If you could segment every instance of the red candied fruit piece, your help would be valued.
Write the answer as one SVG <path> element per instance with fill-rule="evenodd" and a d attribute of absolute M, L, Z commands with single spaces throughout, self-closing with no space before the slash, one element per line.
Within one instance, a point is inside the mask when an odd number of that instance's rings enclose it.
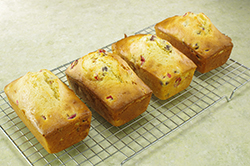
<path fill-rule="evenodd" d="M 106 55 L 106 51 L 103 49 L 99 49 L 99 53 L 104 53 L 102 54 Z"/>
<path fill-rule="evenodd" d="M 68 118 L 68 119 L 72 119 L 76 117 L 76 113 L 74 114 L 69 117 Z"/>
<path fill-rule="evenodd" d="M 170 73 L 167 73 L 167 76 L 169 78 L 171 78 L 172 77 Z M 163 79 L 166 78 L 166 76 L 163 76 Z"/>
<path fill-rule="evenodd" d="M 173 86 L 177 87 L 180 83 L 182 79 L 179 77 L 178 77 L 175 82 L 175 85 Z"/>
<path fill-rule="evenodd" d="M 145 62 L 145 59 L 142 55 L 140 56 L 141 60 L 141 64 L 142 66 Z"/>
<path fill-rule="evenodd" d="M 180 82 L 182 80 L 180 79 L 182 78 L 178 77 L 175 82 Z"/>
<path fill-rule="evenodd" d="M 192 12 L 187 12 L 182 16 L 184 17 L 190 13 Z"/>
<path fill-rule="evenodd" d="M 104 53 L 107 52 L 103 49 L 100 49 L 99 51 L 100 53 Z"/>
<path fill-rule="evenodd" d="M 110 94 L 110 96 L 107 96 L 106 99 L 110 99 L 113 100 L 113 98 Z"/>
<path fill-rule="evenodd" d="M 16 104 L 19 105 L 19 101 L 17 100 L 16 99 Z"/>
<path fill-rule="evenodd" d="M 94 78 L 97 80 L 99 80 L 98 73 Z"/>
<path fill-rule="evenodd" d="M 71 69 L 72 69 L 77 65 L 78 61 L 79 60 L 75 60 L 72 64 L 71 62 Z"/>

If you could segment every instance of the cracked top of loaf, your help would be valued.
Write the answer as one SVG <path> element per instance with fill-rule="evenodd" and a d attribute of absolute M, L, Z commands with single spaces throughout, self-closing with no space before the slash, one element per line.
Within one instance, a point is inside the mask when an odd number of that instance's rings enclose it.
<path fill-rule="evenodd" d="M 4 90 L 10 101 L 12 101 L 18 109 L 14 111 L 20 111 L 26 118 L 26 120 L 30 121 L 41 134 L 45 135 L 66 125 L 76 119 L 91 116 L 91 112 L 83 102 L 75 95 L 73 91 L 68 88 L 60 79 L 47 69 L 43 69 L 38 72 L 29 72 L 25 75 L 14 81 L 6 86 Z"/>
<path fill-rule="evenodd" d="M 191 12 L 188 12 L 181 16 L 176 16 L 170 17 L 156 24 L 155 27 L 156 31 L 158 30 L 165 34 L 175 38 L 182 42 L 189 47 L 205 57 L 208 56 L 215 54 L 223 48 L 228 46 L 232 46 L 231 38 L 223 34 L 213 25 L 211 21 L 205 14 L 201 13 L 196 14 Z"/>
<path fill-rule="evenodd" d="M 122 58 L 115 54 L 107 52 L 101 49 L 94 52 L 92 52 L 73 62 L 66 71 L 67 76 L 71 77 L 79 83 L 87 87 L 91 91 L 95 94 L 111 108 L 113 109 L 117 109 L 121 108 L 130 103 L 133 103 L 135 100 L 152 93 L 151 89 L 146 85 L 142 81 L 134 72 Z"/>

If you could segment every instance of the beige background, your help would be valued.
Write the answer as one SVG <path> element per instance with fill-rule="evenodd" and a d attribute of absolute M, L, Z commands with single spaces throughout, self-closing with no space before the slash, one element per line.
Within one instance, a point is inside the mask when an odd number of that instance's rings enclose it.
<path fill-rule="evenodd" d="M 204 0 L 200 1 L 194 0 L 181 1 L 175 0 L 139 0 L 135 1 L 131 0 L 118 0 L 114 1 L 108 0 L 63 0 L 24 0 L 0 0 L 0 92 L 6 84 L 30 71 L 37 71 L 43 68 L 52 69 L 58 66 L 80 57 L 88 53 L 118 40 L 123 37 L 124 32 L 129 35 L 141 29 L 174 15 L 181 15 L 189 11 L 197 13 L 204 12 L 212 21 L 218 29 L 232 38 L 234 46 L 231 58 L 250 67 L 249 48 L 249 43 L 250 35 L 249 31 L 250 25 L 250 0 Z M 159 142 L 136 156 L 124 165 L 190 165 L 194 166 L 207 165 L 236 165 L 241 166 L 250 164 L 250 122 L 249 83 L 237 91 L 232 101 L 228 102 L 223 100 L 204 112 L 201 116 L 199 116 Z M 26 165 L 28 164 L 2 132 L 0 132 L 0 163 L 7 165 Z M 101 165 L 121 165 L 113 156 Z"/>

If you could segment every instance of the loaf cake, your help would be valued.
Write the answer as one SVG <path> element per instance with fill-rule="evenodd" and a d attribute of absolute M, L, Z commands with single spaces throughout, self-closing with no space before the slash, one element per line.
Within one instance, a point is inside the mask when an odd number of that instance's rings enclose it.
<path fill-rule="evenodd" d="M 126 123 L 135 118 L 141 114 L 146 110 L 152 95 L 152 90 L 146 85 L 143 82 L 133 71 L 124 60 L 117 55 L 112 53 L 107 52 L 101 49 L 94 52 L 92 52 L 73 62 L 67 69 L 65 73 L 70 86 L 78 96 L 82 98 L 86 103 L 104 118 L 111 124 L 115 126 L 120 126 Z"/>
<path fill-rule="evenodd" d="M 48 153 L 56 153 L 61 151 L 82 140 L 87 136 L 89 132 L 92 114 L 86 105 L 76 96 L 74 92 L 70 89 L 57 77 L 51 72 L 48 70 L 44 69 L 37 72 L 29 72 L 25 75 L 7 85 L 4 90 L 12 107 L 23 122 L 40 143 L 46 149 Z"/>
<path fill-rule="evenodd" d="M 156 24 L 155 27 L 156 35 L 163 39 L 169 41 L 172 45 L 178 49 L 192 60 L 197 66 L 197 71 L 202 73 L 206 73 L 224 64 L 228 59 L 231 53 L 233 47 L 233 43 L 231 42 L 231 38 L 223 34 L 213 25 L 208 17 L 202 13 L 196 14 L 189 12 L 182 16 L 174 16 L 166 19 Z"/>
<path fill-rule="evenodd" d="M 175 48 L 168 42 L 154 35 L 148 34 L 139 34 L 127 37 L 126 37 L 117 42 L 112 45 L 112 51 L 122 57 L 130 66 L 135 72 L 152 90 L 155 96 L 162 100 L 165 100 L 178 93 L 183 90 L 189 86 L 193 77 L 196 67 L 196 66 L 192 61 L 179 51 Z"/>

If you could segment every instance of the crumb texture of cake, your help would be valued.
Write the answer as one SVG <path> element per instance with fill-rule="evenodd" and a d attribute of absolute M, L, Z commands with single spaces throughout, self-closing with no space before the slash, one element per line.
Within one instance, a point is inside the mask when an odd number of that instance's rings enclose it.
<path fill-rule="evenodd" d="M 94 52 L 92 52 L 75 61 L 70 65 L 66 71 L 66 75 L 70 86 L 75 92 L 79 96 L 92 108 L 98 113 L 102 116 L 110 123 L 115 126 L 119 126 L 124 124 L 135 118 L 145 111 L 146 111 L 148 105 L 152 94 L 152 90 L 146 85 L 143 82 L 133 71 L 124 60 L 117 55 L 112 53 L 107 52 L 101 49 Z"/>
<path fill-rule="evenodd" d="M 206 73 L 224 64 L 228 59 L 231 53 L 233 47 L 233 43 L 231 42 L 231 38 L 221 33 L 214 25 L 211 21 L 204 13 L 200 13 L 196 14 L 191 12 L 187 12 L 182 16 L 176 16 L 170 17 L 156 24 L 155 27 L 156 35 L 163 39 L 168 41 L 175 47 L 187 56 L 194 61 L 197 66 L 197 71 L 202 73 Z"/>
<path fill-rule="evenodd" d="M 139 34 L 127 37 L 117 42 L 112 45 L 112 51 L 122 57 L 130 66 L 141 79 L 152 89 L 155 96 L 163 100 L 167 99 L 185 89 L 188 87 L 192 80 L 196 66 L 192 61 L 179 51 L 175 48 L 168 42 L 154 35 L 148 34 Z"/>
<path fill-rule="evenodd" d="M 90 128 L 92 113 L 84 103 L 55 75 L 47 69 L 43 69 L 38 72 L 29 72 L 25 75 L 7 85 L 4 90 L 12 107 L 23 122 L 42 145 L 49 153 L 57 153 L 82 140 L 87 136 Z"/>

